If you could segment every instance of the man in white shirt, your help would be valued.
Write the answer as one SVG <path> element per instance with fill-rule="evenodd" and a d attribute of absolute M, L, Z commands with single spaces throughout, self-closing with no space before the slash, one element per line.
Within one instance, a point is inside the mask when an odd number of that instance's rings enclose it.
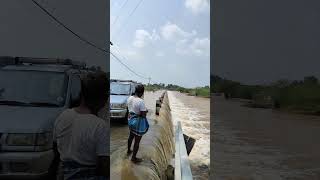
<path fill-rule="evenodd" d="M 133 108 L 132 109 L 132 104 L 134 96 L 133 94 L 132 96 L 130 96 L 127 100 L 127 105 L 129 113 L 128 116 L 128 121 L 130 118 L 130 112 L 134 111 L 132 110 Z"/>
<path fill-rule="evenodd" d="M 144 86 L 142 85 L 137 85 L 135 95 L 128 98 L 127 102 L 129 113 L 129 118 L 128 123 L 130 131 L 129 137 L 128 140 L 128 148 L 127 153 L 129 156 L 132 152 L 133 153 L 131 160 L 135 163 L 138 163 L 142 161 L 142 159 L 136 157 L 137 153 L 139 149 L 139 145 L 142 137 L 148 130 L 149 126 L 148 122 L 146 118 L 146 115 L 148 111 L 145 105 L 144 101 L 141 97 L 143 96 L 144 92 Z M 133 151 L 131 149 L 131 147 L 133 140 L 135 141 Z"/>
<path fill-rule="evenodd" d="M 62 165 L 64 179 L 108 179 L 109 177 L 110 158 L 109 151 L 109 130 L 105 121 L 97 116 L 97 114 L 102 107 L 106 104 L 108 97 L 108 91 L 109 83 L 105 73 L 98 72 L 100 73 L 89 73 L 82 81 L 81 100 L 81 104 L 77 107 L 65 110 L 57 119 L 54 126 L 54 140 L 56 143 Z"/>

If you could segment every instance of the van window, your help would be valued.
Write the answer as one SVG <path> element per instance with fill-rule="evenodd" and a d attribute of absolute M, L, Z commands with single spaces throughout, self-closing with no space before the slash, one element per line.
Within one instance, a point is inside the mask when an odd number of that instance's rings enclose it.
<path fill-rule="evenodd" d="M 130 95 L 131 88 L 130 84 L 121 83 L 117 82 L 111 82 L 110 85 L 110 94 L 113 95 Z"/>
<path fill-rule="evenodd" d="M 51 72 L 39 71 L 26 71 L 4 70 L 0 70 L 0 103 L 3 104 L 14 105 L 15 102 L 17 106 L 18 105 L 39 106 L 63 106 L 65 102 L 67 91 L 67 79 L 64 73 Z"/>

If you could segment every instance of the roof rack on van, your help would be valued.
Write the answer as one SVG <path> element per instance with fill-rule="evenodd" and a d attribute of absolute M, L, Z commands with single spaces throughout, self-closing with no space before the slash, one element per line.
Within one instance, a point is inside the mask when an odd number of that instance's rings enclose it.
<path fill-rule="evenodd" d="M 83 68 L 87 67 L 86 66 L 86 64 L 84 62 L 76 61 L 69 59 L 50 58 L 44 58 L 26 57 L 20 57 L 4 56 L 0 56 L 0 66 L 10 65 L 16 65 L 25 63 L 36 64 L 44 64 L 63 65 L 70 65 L 74 67 Z"/>
<path fill-rule="evenodd" d="M 136 81 L 130 80 L 124 80 L 114 79 L 110 79 L 110 81 L 124 82 L 129 82 L 138 83 Z"/>

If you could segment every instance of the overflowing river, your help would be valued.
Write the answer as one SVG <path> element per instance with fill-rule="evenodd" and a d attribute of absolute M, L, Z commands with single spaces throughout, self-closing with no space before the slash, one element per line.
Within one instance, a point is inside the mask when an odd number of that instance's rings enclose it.
<path fill-rule="evenodd" d="M 302 179 L 313 180 L 320 179 L 320 145 L 318 137 L 320 137 L 320 116 L 299 115 L 281 112 L 269 109 L 255 109 L 242 106 L 243 103 L 238 100 L 226 100 L 221 97 L 214 97 L 212 104 L 213 108 L 212 116 L 213 122 L 212 137 L 211 142 L 213 146 L 213 175 L 214 179 L 227 179 L 242 180 L 246 179 L 263 180 L 276 180 L 291 179 L 298 180 Z"/>
<path fill-rule="evenodd" d="M 173 122 L 177 121 L 181 121 L 183 133 L 196 139 L 195 144 L 189 156 L 190 163 L 192 172 L 194 179 L 201 180 L 205 180 L 209 178 L 210 156 L 210 99 L 191 96 L 186 95 L 181 93 L 169 91 L 168 94 Z"/>

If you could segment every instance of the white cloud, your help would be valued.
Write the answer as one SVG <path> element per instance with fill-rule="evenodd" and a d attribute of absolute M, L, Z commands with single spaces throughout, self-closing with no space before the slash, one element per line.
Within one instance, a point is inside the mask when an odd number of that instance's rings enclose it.
<path fill-rule="evenodd" d="M 161 27 L 160 31 L 163 38 L 167 40 L 177 40 L 183 38 L 188 38 L 193 36 L 197 34 L 198 33 L 194 30 L 191 32 L 184 31 L 183 29 L 182 29 L 177 25 L 170 22 L 168 22 L 163 26 Z"/>
<path fill-rule="evenodd" d="M 209 56 L 210 54 L 210 39 L 208 38 L 198 39 L 200 38 L 195 38 L 193 42 L 190 46 L 190 47 L 194 54 L 198 55 L 198 56 L 202 55 Z"/>
<path fill-rule="evenodd" d="M 112 51 L 117 57 L 126 62 L 132 63 L 135 62 L 142 60 L 144 57 L 143 53 L 142 53 L 136 49 L 132 49 L 127 47 L 125 48 L 121 48 L 117 45 L 113 45 L 112 47 L 111 45 L 111 53 Z"/>
<path fill-rule="evenodd" d="M 158 53 L 157 51 L 155 55 L 159 57 L 161 57 L 165 56 L 165 53 L 160 51 L 158 51 Z"/>
<path fill-rule="evenodd" d="M 147 30 L 141 29 L 137 30 L 136 29 L 135 36 L 133 43 L 133 46 L 138 48 L 142 48 L 146 46 L 149 42 L 159 40 L 160 38 L 160 37 L 156 31 L 157 30 L 153 30 L 152 33 L 149 33 Z"/>
<path fill-rule="evenodd" d="M 209 56 L 210 54 L 210 40 L 209 38 L 205 38 L 199 39 L 201 38 L 196 38 L 192 40 L 190 40 L 184 39 L 177 42 L 176 47 L 176 53 L 180 54 L 181 55 L 187 55 L 204 56 Z"/>
<path fill-rule="evenodd" d="M 135 57 L 139 54 L 135 51 L 131 50 L 126 50 L 128 51 L 124 51 L 124 54 L 128 57 Z"/>
<path fill-rule="evenodd" d="M 142 52 L 138 50 L 130 49 L 124 49 L 122 52 L 124 57 L 127 58 L 124 60 L 129 61 L 130 61 L 130 63 L 140 62 L 144 60 L 145 54 Z"/>
<path fill-rule="evenodd" d="M 196 37 L 197 33 L 195 30 L 187 31 L 181 28 L 177 25 L 170 22 L 165 23 L 159 30 L 161 37 L 160 37 L 155 29 L 150 32 L 146 31 L 148 30 L 140 29 L 136 30 L 134 38 L 132 45 L 137 49 L 132 49 L 132 51 L 125 51 L 125 55 L 134 59 L 142 58 L 141 56 L 147 52 L 142 52 L 142 48 L 148 46 L 148 44 L 160 39 L 164 39 L 167 40 L 175 45 L 175 49 L 177 54 L 181 55 L 198 56 L 210 56 L 210 38 L 202 38 Z M 165 56 L 165 52 L 161 51 L 157 51 L 155 50 L 152 54 L 158 57 L 162 57 Z"/>
<path fill-rule="evenodd" d="M 110 15 L 110 22 L 113 22 L 115 20 L 115 16 L 114 15 Z"/>
<path fill-rule="evenodd" d="M 210 8 L 210 4 L 209 0 L 185 0 L 185 7 L 191 10 L 193 12 L 191 13 L 198 14 L 204 12 L 209 12 Z"/>
<path fill-rule="evenodd" d="M 179 40 L 176 44 L 176 53 L 182 55 L 187 55 L 189 52 L 190 54 L 189 49 L 188 43 L 189 45 L 191 40 L 187 39 L 181 39 L 183 40 Z"/>

